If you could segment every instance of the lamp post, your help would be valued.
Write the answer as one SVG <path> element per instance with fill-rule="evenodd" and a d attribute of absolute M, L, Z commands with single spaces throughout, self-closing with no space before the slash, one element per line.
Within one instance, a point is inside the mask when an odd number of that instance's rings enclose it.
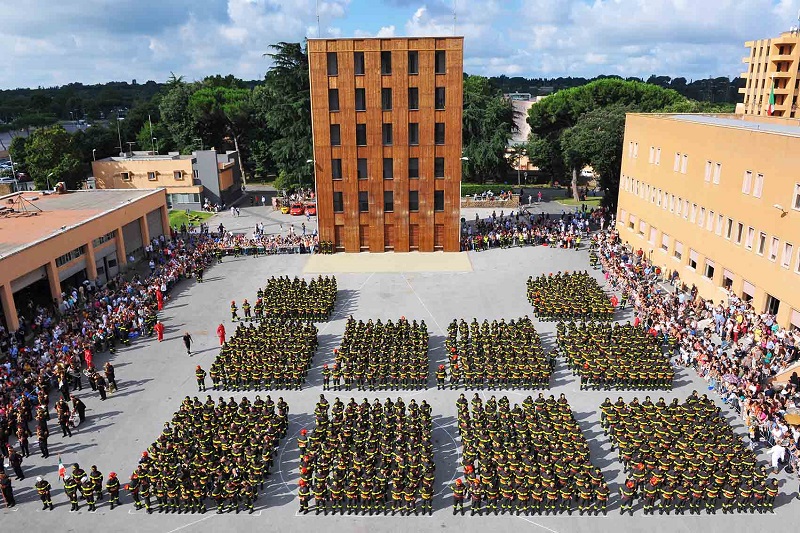
<path fill-rule="evenodd" d="M 92 149 L 92 153 L 93 161 L 96 161 L 96 149 Z"/>
<path fill-rule="evenodd" d="M 48 191 L 49 189 L 51 191 L 49 178 L 55 173 L 51 172 L 46 177 L 46 182 Z"/>
<path fill-rule="evenodd" d="M 155 155 L 158 155 L 159 151 L 158 139 L 154 137 L 153 136 L 153 140 L 155 148 Z"/>

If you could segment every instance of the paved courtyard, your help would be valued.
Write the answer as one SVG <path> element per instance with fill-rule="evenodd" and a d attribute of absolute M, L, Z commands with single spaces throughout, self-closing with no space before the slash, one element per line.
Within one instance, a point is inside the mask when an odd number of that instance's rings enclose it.
<path fill-rule="evenodd" d="M 452 516 L 450 485 L 455 477 L 460 452 L 455 420 L 457 391 L 437 391 L 433 371 L 445 359 L 444 342 L 447 325 L 455 318 L 508 319 L 532 313 L 524 290 L 528 275 L 588 268 L 588 253 L 536 247 L 468 253 L 470 271 L 406 272 L 352 272 L 337 274 L 339 297 L 331 321 L 318 324 L 320 345 L 302 391 L 273 391 L 273 400 L 282 395 L 290 407 L 290 427 L 278 453 L 275 470 L 256 503 L 256 514 L 152 515 L 134 511 L 129 494 L 123 494 L 124 506 L 111 512 L 105 500 L 96 513 L 88 513 L 84 502 L 79 513 L 68 513 L 69 506 L 57 478 L 58 453 L 66 465 L 77 462 L 85 469 L 94 464 L 106 475 L 115 470 L 124 482 L 136 466 L 140 453 L 157 437 L 185 395 L 195 396 L 194 364 L 209 368 L 218 351 L 215 329 L 220 322 L 232 333 L 229 311 L 230 300 L 254 299 L 258 287 L 271 275 L 303 275 L 310 257 L 295 255 L 230 259 L 207 270 L 204 284 L 181 283 L 160 316 L 166 327 L 164 343 L 144 338 L 113 356 L 120 390 L 104 402 L 86 387 L 79 395 L 88 406 L 87 420 L 70 439 L 63 439 L 51 420 L 51 457 L 46 460 L 35 454 L 25 461 L 26 480 L 14 483 L 18 504 L 13 510 L 0 510 L 4 531 L 41 530 L 200 532 L 227 531 L 368 531 L 372 532 L 453 530 L 499 532 L 515 528 L 556 533 L 591 531 L 742 531 L 765 527 L 778 529 L 800 517 L 800 504 L 791 500 L 797 493 L 797 482 L 783 474 L 775 515 L 643 516 L 639 507 L 634 517 L 620 517 L 616 492 L 623 477 L 621 466 L 599 426 L 599 406 L 607 394 L 580 390 L 578 381 L 559 359 L 551 384 L 551 394 L 565 393 L 591 449 L 593 462 L 600 467 L 613 492 L 608 517 L 565 516 Z M 432 405 L 436 476 L 433 516 L 422 517 L 299 516 L 296 492 L 298 455 L 296 438 L 301 428 L 313 426 L 313 409 L 322 387 L 321 365 L 333 362 L 333 349 L 340 341 L 347 315 L 360 319 L 396 319 L 400 316 L 425 321 L 430 333 L 430 372 L 427 390 L 390 393 L 340 392 L 343 401 L 395 397 L 425 399 Z M 293 223 L 297 231 L 306 218 L 284 216 L 267 208 L 242 208 L 240 219 L 221 214 L 208 222 L 212 227 L 251 228 L 257 222 L 264 222 L 269 233 Z M 705 385 L 693 372 L 677 369 L 674 390 L 663 397 L 684 399 L 694 389 L 705 393 Z M 53 485 L 54 512 L 42 511 L 33 486 L 36 475 L 44 475 Z M 535 322 L 547 350 L 554 346 L 555 322 Z M 193 358 L 185 355 L 180 336 L 189 330 L 195 341 Z M 620 395 L 627 401 L 644 393 L 611 391 L 613 401 Z M 521 402 L 528 393 L 508 392 L 510 402 Z M 723 413 L 744 433 L 733 412 L 723 406 Z M 254 393 L 227 393 L 223 396 L 254 398 Z M 483 398 L 504 393 L 481 392 Z M 325 395 L 331 402 L 337 393 L 330 392 Z M 555 204 L 552 212 L 560 213 L 562 207 Z M 107 354 L 95 359 L 105 363 Z M 313 217 L 307 228 L 313 232 Z"/>

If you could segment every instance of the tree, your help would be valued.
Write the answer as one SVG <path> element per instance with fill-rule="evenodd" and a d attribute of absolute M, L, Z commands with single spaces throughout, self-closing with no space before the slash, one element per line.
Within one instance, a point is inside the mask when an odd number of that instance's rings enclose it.
<path fill-rule="evenodd" d="M 196 134 L 192 118 L 189 113 L 189 103 L 193 90 L 192 86 L 184 83 L 180 77 L 175 77 L 174 73 L 167 85 L 167 89 L 161 98 L 158 108 L 160 113 L 161 119 L 165 124 L 170 137 L 175 146 L 183 153 L 188 153 L 195 149 L 199 149 L 200 145 L 195 140 Z"/>
<path fill-rule="evenodd" d="M 564 131 L 561 137 L 561 143 L 565 161 L 572 170 L 573 176 L 572 186 L 574 199 L 578 200 L 577 183 L 577 172 L 585 165 L 591 165 L 600 178 L 600 184 L 604 191 L 604 204 L 611 209 L 615 207 L 620 178 L 625 117 L 630 108 L 617 104 L 592 110 L 580 117 L 576 125 Z"/>
<path fill-rule="evenodd" d="M 30 135 L 26 144 L 26 167 L 37 188 L 41 189 L 45 187 L 48 181 L 52 184 L 59 181 L 64 181 L 68 189 L 76 189 L 82 179 L 82 166 L 79 152 L 74 145 L 72 136 L 60 125 L 56 125 L 36 130 Z"/>
<path fill-rule="evenodd" d="M 281 188 L 288 188 L 294 186 L 309 186 L 313 184 L 313 167 L 305 161 L 313 159 L 308 58 L 305 48 L 299 43 L 281 42 L 271 47 L 275 52 L 267 55 L 274 61 L 266 75 L 264 84 L 256 87 L 253 93 L 254 118 L 262 129 L 261 135 L 265 136 L 258 143 L 262 148 L 266 142 L 268 155 L 281 176 L 276 185 Z M 255 162 L 256 166 L 264 166 L 263 152 L 258 151 L 262 157 L 261 161 Z"/>
<path fill-rule="evenodd" d="M 528 115 L 528 122 L 531 127 L 531 135 L 528 145 L 528 151 L 531 162 L 543 169 L 549 169 L 552 173 L 551 178 L 561 180 L 571 169 L 573 185 L 577 179 L 577 172 L 589 159 L 587 154 L 598 152 L 588 150 L 587 141 L 579 136 L 584 134 L 584 129 L 572 130 L 584 117 L 592 117 L 591 112 L 610 106 L 620 106 L 630 111 L 643 112 L 654 112 L 683 104 L 688 101 L 676 91 L 645 83 L 610 78 L 597 81 L 578 87 L 560 91 L 531 106 Z M 602 136 L 612 147 L 621 146 L 624 130 L 608 129 L 619 134 L 618 140 Z M 617 191 L 612 187 L 606 201 L 611 205 L 615 205 Z M 577 187 L 573 186 L 573 195 L 577 196 Z"/>
<path fill-rule="evenodd" d="M 463 90 L 464 95 L 462 137 L 463 155 L 468 158 L 464 165 L 464 180 L 481 183 L 490 178 L 496 179 L 505 177 L 508 167 L 505 152 L 514 127 L 514 114 L 512 104 L 503 97 L 501 92 L 491 86 L 486 77 L 466 75 L 464 79 Z"/>
<path fill-rule="evenodd" d="M 21 136 L 17 136 L 13 138 L 8 147 L 8 151 L 11 159 L 14 163 L 16 171 L 25 170 L 26 166 L 27 152 L 27 145 L 28 137 Z"/>
<path fill-rule="evenodd" d="M 252 123 L 253 108 L 251 90 L 242 88 L 230 88 L 221 86 L 204 87 L 194 92 L 189 99 L 189 112 L 201 129 L 203 139 L 211 139 L 214 146 L 222 147 L 228 139 L 232 140 L 233 147 L 239 154 L 240 160 L 249 159 L 249 152 L 243 140 Z M 246 183 L 246 173 L 243 168 L 243 174 Z"/>

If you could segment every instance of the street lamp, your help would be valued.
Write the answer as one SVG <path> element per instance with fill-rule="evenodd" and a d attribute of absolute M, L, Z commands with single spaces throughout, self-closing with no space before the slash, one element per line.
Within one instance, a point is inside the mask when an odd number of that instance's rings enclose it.
<path fill-rule="evenodd" d="M 96 161 L 96 149 L 92 149 L 93 162 L 94 161 Z"/>
<path fill-rule="evenodd" d="M 158 139 L 154 137 L 152 139 L 155 146 L 155 155 L 158 155 L 159 151 Z"/>
<path fill-rule="evenodd" d="M 53 176 L 54 172 L 50 172 L 46 177 L 46 178 L 47 189 L 51 191 L 49 178 L 52 176 Z"/>

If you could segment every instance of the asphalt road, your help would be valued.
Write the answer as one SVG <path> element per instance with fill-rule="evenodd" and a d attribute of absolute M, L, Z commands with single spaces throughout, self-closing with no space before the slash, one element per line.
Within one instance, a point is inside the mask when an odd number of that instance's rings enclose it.
<path fill-rule="evenodd" d="M 296 435 L 313 423 L 313 409 L 321 389 L 321 366 L 333 360 L 332 349 L 339 344 L 346 317 L 425 319 L 431 335 L 430 369 L 444 360 L 444 337 L 448 323 L 454 318 L 477 319 L 513 318 L 531 313 L 525 294 L 526 277 L 540 273 L 588 268 L 587 253 L 538 247 L 470 253 L 473 272 L 445 273 L 366 273 L 337 275 L 340 293 L 332 320 L 318 325 L 320 345 L 306 384 L 301 391 L 274 391 L 273 400 L 282 395 L 290 405 L 290 434 L 279 450 L 276 468 L 257 503 L 256 514 L 150 515 L 135 511 L 128 495 L 123 496 L 124 506 L 111 511 L 106 500 L 95 513 L 87 513 L 85 504 L 78 513 L 68 513 L 69 505 L 57 480 L 58 453 L 68 465 L 77 461 L 86 469 L 95 463 L 105 475 L 114 470 L 125 480 L 134 469 L 141 452 L 156 438 L 184 396 L 196 394 L 193 371 L 196 363 L 208 368 L 218 352 L 215 330 L 220 321 L 232 332 L 228 309 L 230 299 L 251 298 L 270 275 L 300 275 L 309 256 L 281 256 L 229 259 L 207 271 L 204 283 L 183 282 L 167 303 L 161 318 L 167 328 L 164 343 L 143 339 L 113 356 L 120 390 L 104 402 L 87 388 L 80 395 L 88 407 L 88 420 L 70 439 L 62 439 L 56 426 L 51 428 L 51 457 L 46 460 L 35 454 L 23 464 L 28 479 L 14 483 L 18 504 L 13 510 L 0 510 L 4 531 L 28 529 L 65 531 L 206 531 L 367 531 L 374 532 L 459 530 L 497 533 L 515 528 L 556 533 L 595 531 L 686 531 L 725 532 L 787 527 L 800 516 L 800 504 L 792 501 L 798 485 L 783 477 L 775 515 L 643 516 L 639 509 L 633 517 L 619 515 L 616 490 L 623 478 L 621 466 L 600 428 L 598 408 L 606 394 L 579 390 L 578 381 L 560 360 L 550 385 L 552 394 L 565 393 L 591 447 L 592 459 L 602 470 L 613 491 L 609 516 L 497 516 L 486 517 L 452 516 L 449 486 L 455 477 L 460 449 L 455 423 L 457 391 L 437 391 L 432 371 L 427 390 L 401 393 L 340 393 L 341 398 L 425 398 L 433 409 L 436 485 L 433 515 L 424 517 L 298 516 L 299 504 L 296 495 L 298 453 Z M 208 222 L 214 228 L 222 221 L 227 227 L 252 228 L 257 220 L 275 232 L 293 222 L 298 230 L 301 220 L 263 208 L 243 208 L 238 219 L 225 213 Z M 662 396 L 684 399 L 692 390 L 705 391 L 705 384 L 691 372 L 678 368 L 674 390 Z M 33 486 L 36 475 L 45 475 L 53 485 L 54 512 L 42 511 Z M 536 323 L 546 348 L 553 346 L 555 323 Z M 195 341 L 195 356 L 186 356 L 180 336 L 189 330 Z M 643 393 L 614 391 L 612 398 L 621 396 L 627 401 Z M 740 433 L 744 433 L 732 410 L 722 408 Z M 526 394 L 507 392 L 510 401 L 519 403 Z M 619 320 L 629 320 L 629 311 L 620 313 Z M 95 358 L 101 366 L 107 359 L 104 355 Z M 243 393 L 223 394 L 240 398 Z M 331 402 L 336 393 L 325 394 Z"/>

